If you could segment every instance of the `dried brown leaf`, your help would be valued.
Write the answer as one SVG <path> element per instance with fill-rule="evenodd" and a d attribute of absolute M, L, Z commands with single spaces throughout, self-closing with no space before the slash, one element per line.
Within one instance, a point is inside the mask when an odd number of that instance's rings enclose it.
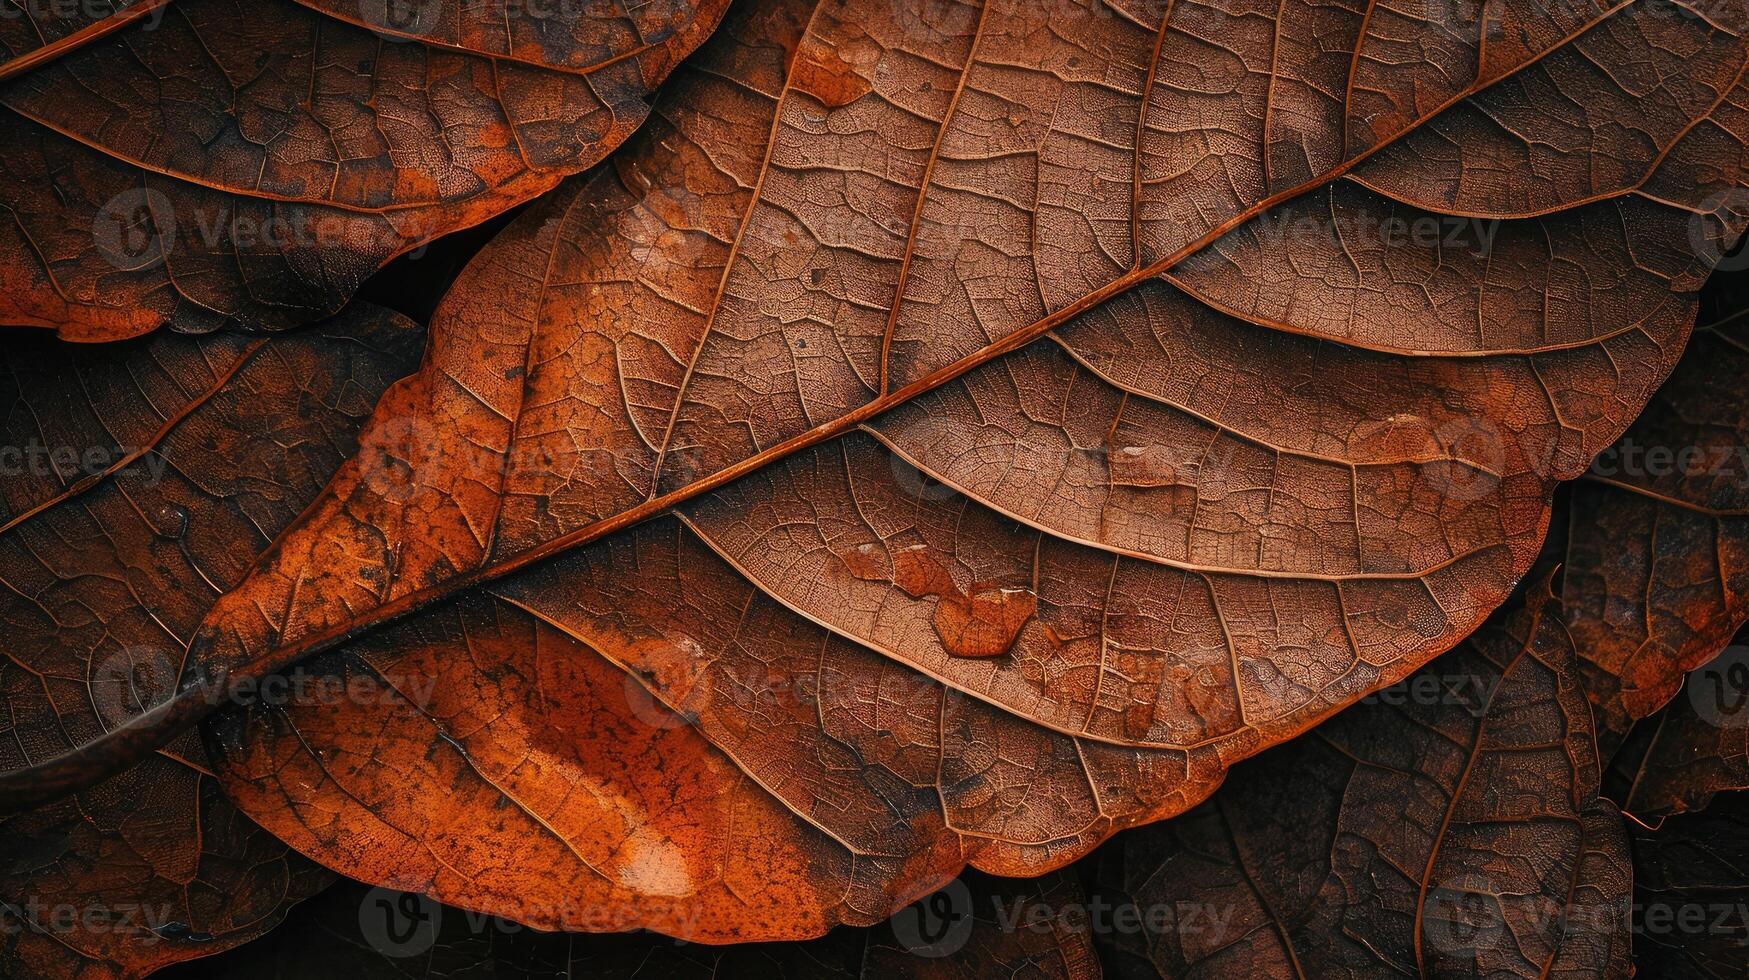
<path fill-rule="evenodd" d="M 164 335 L 82 350 L 42 337 L 8 336 L 0 366 L 0 632 L 5 638 L 0 674 L 7 710 L 0 720 L 0 766 L 17 767 L 64 752 L 118 724 L 174 688 L 193 631 L 217 595 L 237 581 L 355 448 L 358 427 L 383 389 L 415 366 L 420 330 L 387 311 L 355 309 L 327 325 L 272 338 L 228 334 L 199 338 Z M 227 949 L 270 929 L 290 904 L 314 892 L 331 878 L 244 817 L 222 793 L 200 740 L 189 732 L 137 766 L 65 800 L 0 820 L 0 975 L 11 977 L 136 977 L 162 965 Z"/>
<path fill-rule="evenodd" d="M 727 774 L 699 780 L 708 818 L 742 805 L 793 821 L 775 879 L 798 910 L 770 927 L 798 936 L 893 909 L 961 868 L 1032 874 L 1067 864 L 1116 829 L 1180 813 L 1214 790 L 1228 764 L 1307 729 L 1453 645 L 1502 601 L 1539 551 L 1553 489 L 1616 439 L 1676 361 L 1708 266 L 1741 227 L 1749 56 L 1738 11 L 1505 4 L 1461 26 L 1442 14 L 1304 3 L 1250 16 L 1194 5 L 1006 2 L 951 6 L 796 0 L 743 7 L 667 88 L 648 127 L 608 165 L 533 206 L 468 267 L 436 314 L 424 369 L 385 395 L 353 461 L 204 625 L 190 688 L 101 743 L 0 781 L 12 804 L 66 790 L 201 713 L 207 694 L 461 595 L 402 628 L 466 650 L 473 616 L 503 635 L 500 672 L 458 663 L 435 719 L 293 709 L 219 727 L 228 780 L 251 813 L 320 859 L 376 881 L 394 875 L 464 906 L 535 916 L 597 860 L 583 827 L 551 833 L 551 861 L 490 848 L 499 828 L 455 815 L 476 804 L 511 819 L 556 822 L 578 786 L 611 781 L 636 800 L 657 776 L 594 744 L 645 719 L 542 703 L 534 652 L 553 642 L 691 719 L 675 757 Z M 734 857 L 696 852 L 711 836 L 675 830 L 665 840 L 707 889 L 626 905 L 648 925 L 684 935 L 732 935 L 744 922 L 687 919 L 687 899 L 715 908 Z M 386 823 L 441 821 L 480 860 L 461 871 L 358 857 Z M 517 754 L 553 718 L 576 719 L 551 767 Z M 458 801 L 444 779 L 476 753 L 485 760 Z M 331 739 L 321 754 L 297 743 L 306 723 Z"/>
<path fill-rule="evenodd" d="M 1607 755 L 1634 724 L 1677 696 L 1685 674 L 1712 661 L 1749 618 L 1749 401 L 1742 396 L 1741 380 L 1749 371 L 1749 275 L 1720 272 L 1706 290 L 1704 319 L 1673 373 L 1617 444 L 1601 455 L 1573 487 L 1562 540 L 1552 543 L 1552 559 L 1561 562 L 1563 605 L 1592 694 Z"/>
<path fill-rule="evenodd" d="M 1413 677 L 1323 725 L 1306 738 L 1240 765 L 1211 801 L 1179 820 L 1122 835 L 1098 859 L 1105 902 L 1133 925 L 1109 933 L 1113 975 L 1215 978 L 1373 976 L 1627 978 L 1629 967 L 1629 854 L 1621 816 L 1597 795 L 1598 767 L 1588 705 L 1574 669 L 1573 649 L 1552 602 L 1534 588 L 1527 601 L 1515 600 L 1469 640 Z"/>
<path fill-rule="evenodd" d="M 222 326 L 283 327 L 332 314 L 385 262 L 443 234 L 478 223 L 553 188 L 563 177 L 593 165 L 634 131 L 648 113 L 647 98 L 675 63 L 708 35 L 728 0 L 668 0 L 626 8 L 565 3 L 552 18 L 528 6 L 433 0 L 412 4 L 363 0 L 301 6 L 289 0 L 182 0 L 166 6 L 140 2 L 79 32 L 64 16 L 53 19 L 70 40 L 37 51 L 0 86 L 0 196 L 9 217 L 0 227 L 0 323 L 48 326 L 70 340 L 113 340 L 168 325 L 203 332 Z M 408 6 L 445 18 L 490 16 L 512 35 L 535 23 L 562 34 L 536 53 L 514 44 L 502 58 L 483 39 L 458 46 L 417 42 L 391 32 Z M 315 12 L 350 7 L 356 24 Z"/>

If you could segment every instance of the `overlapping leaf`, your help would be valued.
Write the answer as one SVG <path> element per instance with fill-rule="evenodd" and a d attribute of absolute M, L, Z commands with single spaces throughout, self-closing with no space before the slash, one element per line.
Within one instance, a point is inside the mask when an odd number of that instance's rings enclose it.
<path fill-rule="evenodd" d="M 1506 608 L 1464 644 L 1409 679 L 1320 727 L 1305 739 L 1241 765 L 1211 801 L 1181 819 L 1121 836 L 1099 858 L 1099 879 L 1106 906 L 1127 910 L 1138 927 L 1109 933 L 1113 975 L 1205 978 L 1431 976 L 1619 978 L 1629 977 L 1629 855 L 1622 820 L 1612 805 L 1597 798 L 1598 766 L 1586 697 L 1576 675 L 1572 644 L 1543 588 Z"/>
<path fill-rule="evenodd" d="M 212 726 L 227 791 L 283 840 L 366 881 L 427 893 L 447 903 L 504 915 L 538 928 L 579 932 L 651 927 L 705 941 L 749 941 L 819 934 L 838 921 L 872 925 L 918 894 L 941 886 L 962 861 L 957 849 L 928 862 L 800 820 L 761 786 L 762 779 L 808 787 L 817 777 L 805 772 L 743 772 L 696 731 L 582 644 L 512 605 L 482 597 L 390 630 L 340 657 L 320 658 L 311 668 L 352 682 L 401 677 L 393 699 L 256 708 L 249 717 L 223 716 Z M 877 772 L 902 797 L 893 804 L 915 810 L 923 793 Z M 794 736 L 768 716 L 765 730 L 745 734 L 769 745 Z M 855 787 L 855 757 L 841 750 L 834 780 Z M 849 816 L 868 824 L 890 822 L 896 815 L 859 811 Z M 888 891 L 912 890 L 896 903 Z"/>
<path fill-rule="evenodd" d="M 1675 372 L 1617 444 L 1601 455 L 1572 491 L 1565 533 L 1554 558 L 1562 562 L 1564 607 L 1599 715 L 1606 748 L 1615 745 L 1636 722 L 1676 696 L 1684 675 L 1713 659 L 1749 617 L 1749 403 L 1742 396 L 1741 380 L 1749 370 L 1749 321 L 1745 321 L 1747 275 L 1723 272 L 1708 285 L 1704 318 Z"/>
<path fill-rule="evenodd" d="M 101 733 L 174 687 L 192 633 L 211 603 L 294 518 L 356 446 L 357 429 L 383 389 L 415 366 L 420 332 L 405 319 L 377 310 L 355 310 L 321 327 L 269 339 L 230 334 L 197 339 L 164 335 L 86 351 L 35 337 L 9 337 L 0 365 L 0 629 L 5 637 L 0 677 L 8 708 L 0 724 L 0 759 L 10 768 L 53 756 Z M 290 904 L 312 893 L 331 877 L 250 822 L 224 797 L 198 738 L 184 737 L 143 763 L 72 798 L 0 821 L 0 974 L 15 977 L 138 977 L 158 966 L 230 948 L 272 927 Z"/>
<path fill-rule="evenodd" d="M 1749 685 L 1705 676 L 1703 667 L 1690 676 L 1688 696 L 1675 699 L 1631 732 L 1606 779 L 1606 790 L 1615 793 L 1629 815 L 1635 886 L 1634 947 L 1638 977 L 1737 977 L 1749 970 L 1749 817 L 1749 794 L 1735 791 L 1749 785 L 1749 765 L 1744 758 L 1749 709 L 1738 696 L 1724 702 L 1714 700 L 1715 693 L 1743 694 Z M 1735 647 L 1727 659 L 1743 663 Z"/>
<path fill-rule="evenodd" d="M 1624 809 L 1647 822 L 1668 814 L 1703 810 L 1719 792 L 1749 789 L 1749 647 L 1733 644 L 1718 657 L 1692 670 L 1682 682 L 1683 692 L 1629 732 L 1609 764 L 1608 792 Z"/>
<path fill-rule="evenodd" d="M 1706 812 L 1671 818 L 1656 828 L 1635 828 L 1632 832 L 1637 909 L 1635 955 L 1641 977 L 1737 978 L 1749 971 L 1749 822 L 1749 793 L 1726 796 Z"/>
<path fill-rule="evenodd" d="M 0 197 L 10 218 L 0 228 L 0 323 L 49 326 L 71 339 L 107 341 L 167 324 L 196 332 L 227 324 L 274 328 L 330 315 L 384 262 L 446 232 L 474 224 L 529 199 L 598 161 L 643 122 L 654 86 L 712 29 L 728 0 L 642 4 L 634 11 L 607 4 L 561 4 L 554 8 L 433 0 L 412 4 L 365 1 L 300 6 L 289 0 L 182 0 L 165 6 L 140 2 L 85 29 L 55 17 L 65 42 L 30 55 L 33 67 L 0 84 Z M 440 30 L 455 21 L 492 17 L 510 43 L 472 33 L 447 42 Z M 428 26 L 440 31 L 426 44 L 406 32 Z M 529 31 L 548 32 L 535 50 L 522 39 Z"/>
<path fill-rule="evenodd" d="M 203 627 L 196 680 L 175 705 L 490 581 L 497 583 L 403 628 L 430 641 L 411 655 L 453 662 L 477 635 L 498 651 L 453 665 L 427 714 L 273 713 L 219 726 L 227 779 L 248 810 L 308 852 L 379 880 L 412 866 L 406 882 L 468 907 L 534 914 L 546 888 L 634 888 L 643 925 L 710 936 L 681 912 L 732 896 L 723 855 L 686 853 L 709 836 L 664 827 L 665 867 L 688 868 L 684 895 L 662 897 L 677 876 L 603 873 L 586 828 L 553 826 L 540 862 L 486 847 L 498 828 L 448 821 L 476 864 L 357 861 L 382 830 L 478 807 L 531 823 L 640 798 L 649 776 L 590 746 L 640 720 L 598 712 L 535 755 L 520 748 L 576 709 L 541 688 L 545 643 L 697 720 L 672 741 L 716 805 L 700 812 L 788 813 L 798 912 L 780 924 L 797 935 L 887 912 L 961 867 L 1030 874 L 1073 860 L 1114 829 L 1182 812 L 1214 789 L 1228 763 L 1298 733 L 1455 643 L 1499 603 L 1538 552 L 1552 488 L 1614 440 L 1675 362 L 1708 264 L 1739 228 L 1748 51 L 1734 14 L 1663 7 L 1491 9 L 1478 20 L 1294 3 L 1268 16 L 1183 4 L 916 5 L 840 0 L 748 6 L 675 78 L 648 127 L 612 164 L 537 204 L 468 267 L 437 314 L 424 370 L 386 395 L 353 462 Z M 188 710 L 164 709 L 89 751 L 6 778 L 10 800 L 76 781 L 80 767 Z M 367 666 L 395 645 L 350 652 Z"/>

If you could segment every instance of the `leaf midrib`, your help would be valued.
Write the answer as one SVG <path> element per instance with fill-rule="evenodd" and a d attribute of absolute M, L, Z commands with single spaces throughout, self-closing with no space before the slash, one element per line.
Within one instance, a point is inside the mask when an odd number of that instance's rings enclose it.
<path fill-rule="evenodd" d="M 54 61 L 90 43 L 148 16 L 169 2 L 169 0 L 139 0 L 135 4 L 92 23 L 72 33 L 15 58 L 0 64 L 0 81 L 23 74 Z"/>
<path fill-rule="evenodd" d="M 840 417 L 797 434 L 740 461 L 669 492 L 647 498 L 633 507 L 515 554 L 392 598 L 341 624 L 271 648 L 234 665 L 211 663 L 173 699 L 65 755 L 0 776 L 0 796 L 25 804 L 56 795 L 57 787 L 85 783 L 91 770 L 101 773 L 122 769 L 141 748 L 160 744 L 177 730 L 210 713 L 210 695 L 358 637 L 386 623 L 490 581 L 501 579 L 575 548 L 581 547 L 668 512 L 686 501 L 715 490 L 789 456 L 847 434 L 880 415 L 1004 355 L 1026 346 L 1055 328 L 1167 272 L 1234 229 L 1277 206 L 1335 182 L 1372 157 L 1466 99 L 1522 73 L 1638 2 L 1619 0 L 1498 77 L 1476 79 L 1393 134 L 1320 175 L 1252 203 L 1164 257 L 1143 266 L 1139 240 L 1132 240 L 1133 263 L 1129 271 L 1076 300 L 952 363 L 943 366 L 898 389 L 887 392 Z M 194 644 L 208 655 L 221 635 L 205 628 Z"/>
<path fill-rule="evenodd" d="M 365 612 L 343 626 L 318 632 L 266 652 L 245 664 L 248 675 L 269 671 L 339 644 L 377 626 L 475 586 L 507 576 L 575 548 L 584 546 L 660 515 L 689 500 L 715 490 L 792 455 L 847 434 L 880 415 L 1004 355 L 1020 349 L 1055 328 L 1163 274 L 1238 227 L 1273 208 L 1336 181 L 1374 155 L 1441 115 L 1445 110 L 1532 67 L 1596 26 L 1639 2 L 1621 0 L 1499 78 L 1474 81 L 1396 133 L 1319 176 L 1283 190 L 1246 207 L 1173 252 L 1146 265 L 1138 264 L 1107 284 L 960 359 L 867 402 L 852 411 L 775 444 L 736 463 L 666 493 L 653 496 L 617 514 L 553 538 L 511 556 L 492 561 L 438 584 L 413 590 Z"/>

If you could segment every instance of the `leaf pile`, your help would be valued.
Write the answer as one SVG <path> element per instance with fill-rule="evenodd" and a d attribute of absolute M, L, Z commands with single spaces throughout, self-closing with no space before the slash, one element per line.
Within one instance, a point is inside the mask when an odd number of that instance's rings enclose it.
<path fill-rule="evenodd" d="M 18 4 L 0 16 L 0 323 L 9 324 L 0 375 L 0 693 L 0 974 L 58 977 L 236 976 L 271 958 L 289 976 L 709 975 L 1624 976 L 1749 965 L 1732 932 L 1658 933 L 1653 911 L 1748 883 L 1721 850 L 1749 776 L 1749 657 L 1723 649 L 1749 618 L 1749 319 L 1737 243 L 1749 222 L 1749 13 L 1701 2 L 1443 5 L 965 0 L 152 0 Z"/>

